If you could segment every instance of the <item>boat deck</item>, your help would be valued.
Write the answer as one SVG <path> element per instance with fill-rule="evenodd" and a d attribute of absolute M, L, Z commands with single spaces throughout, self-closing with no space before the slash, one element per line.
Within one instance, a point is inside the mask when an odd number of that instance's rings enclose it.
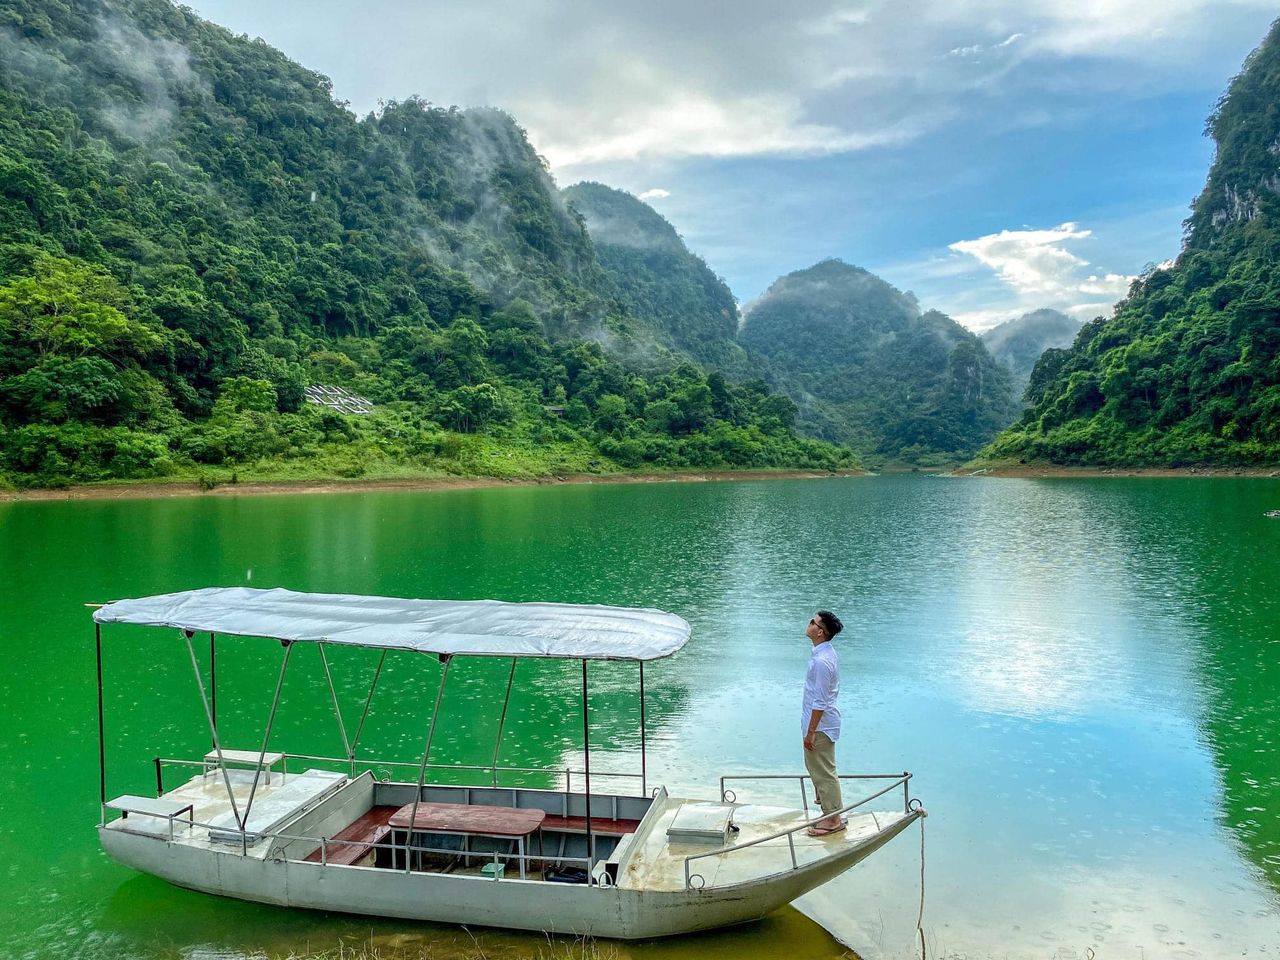
<path fill-rule="evenodd" d="M 233 845 L 240 849 L 241 837 L 221 768 L 195 776 L 182 785 L 164 794 L 162 799 L 176 805 L 190 805 L 193 825 L 185 817 L 171 820 L 139 810 L 107 824 L 108 829 L 153 835 L 190 845 L 224 850 Z M 278 830 L 301 813 L 316 806 L 349 781 L 344 774 L 310 769 L 301 773 L 263 775 L 254 794 L 247 824 L 247 855 L 264 858 L 271 845 L 260 841 L 261 836 Z M 240 815 L 244 814 L 255 776 L 254 770 L 227 769 L 227 773 Z"/>
<path fill-rule="evenodd" d="M 738 846 L 803 824 L 806 818 L 800 810 L 748 804 L 723 804 L 730 809 L 732 822 L 739 829 L 722 844 L 713 842 L 677 842 L 666 835 L 679 810 L 705 802 L 670 798 L 625 856 L 618 878 L 618 887 L 651 890 L 683 890 L 685 886 L 685 857 L 711 852 L 726 846 Z M 690 873 L 699 875 L 707 888 L 750 882 L 793 869 L 789 838 L 782 836 L 742 849 L 699 859 L 690 864 Z M 905 816 L 902 812 L 878 812 L 849 816 L 846 830 L 824 837 L 811 837 L 802 829 L 792 835 L 795 851 L 795 865 L 801 867 L 850 852 Z"/>
<path fill-rule="evenodd" d="M 800 810 L 771 806 L 686 800 L 663 796 L 654 801 L 642 820 L 593 816 L 591 827 L 598 841 L 596 873 L 606 871 L 621 889 L 676 891 L 686 889 L 685 857 L 712 853 L 689 864 L 697 885 L 709 888 L 752 882 L 849 854 L 907 816 L 901 812 L 876 812 L 850 816 L 846 830 L 826 837 L 809 837 L 802 828 L 788 836 L 771 835 L 803 826 L 807 816 Z M 107 829 L 145 834 L 199 848 L 234 852 L 260 859 L 283 857 L 336 866 L 400 868 L 404 855 L 386 846 L 404 835 L 392 820 L 403 804 L 335 802 L 350 811 L 328 833 L 324 848 L 304 844 L 289 854 L 264 839 L 273 832 L 297 833 L 290 825 L 353 782 L 342 774 L 316 770 L 262 779 L 255 792 L 243 849 L 221 769 L 198 775 L 154 802 L 134 797 L 129 816 L 109 822 Z M 586 818 L 553 815 L 537 809 L 541 829 L 527 848 L 526 879 L 541 883 L 547 869 L 573 863 L 573 857 L 585 855 Z M 517 848 L 496 835 L 493 825 L 474 832 L 478 839 L 415 860 L 414 871 L 467 875 L 479 872 L 487 861 L 504 860 Z M 436 805 L 465 814 L 534 813 L 486 804 L 421 803 L 419 820 Z M 226 770 L 242 815 L 253 783 L 253 770 Z M 709 815 L 716 822 L 737 827 L 723 834 L 688 835 L 677 822 L 706 821 Z M 714 853 L 725 847 L 734 847 L 771 837 L 747 848 Z M 512 859 L 505 880 L 518 870 L 518 860 Z M 567 853 L 566 839 L 582 848 Z M 183 810 L 177 817 L 164 812 Z"/>

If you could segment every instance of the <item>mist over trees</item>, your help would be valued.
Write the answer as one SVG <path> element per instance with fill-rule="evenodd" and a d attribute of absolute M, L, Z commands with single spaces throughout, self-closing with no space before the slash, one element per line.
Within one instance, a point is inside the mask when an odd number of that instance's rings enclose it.
<path fill-rule="evenodd" d="M 758 382 L 741 384 L 707 372 L 656 341 L 608 280 L 580 215 L 569 206 L 516 122 L 499 111 L 444 109 L 414 97 L 358 119 L 332 98 L 330 82 L 259 41 L 237 36 L 163 0 L 11 0 L 0 7 L 0 480 L 22 485 L 161 476 L 202 467 L 269 466 L 283 475 L 311 470 L 352 476 L 397 465 L 461 472 L 517 475 L 626 467 L 750 466 L 837 467 L 853 463 L 850 453 L 794 436 L 791 405 Z M 303 389 L 312 382 L 345 386 L 378 404 L 371 417 L 347 416 L 303 403 Z"/>
<path fill-rule="evenodd" d="M 1057 310 L 1042 308 L 1002 323 L 982 333 L 980 339 L 992 357 L 1009 370 L 1015 397 L 1023 398 L 1033 367 L 1046 349 L 1069 347 L 1081 327 L 1081 322 Z"/>

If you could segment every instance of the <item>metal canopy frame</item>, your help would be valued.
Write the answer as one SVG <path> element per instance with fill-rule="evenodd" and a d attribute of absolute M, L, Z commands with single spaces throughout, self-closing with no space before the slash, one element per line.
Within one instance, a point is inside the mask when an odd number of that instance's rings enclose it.
<path fill-rule="evenodd" d="M 188 651 L 202 706 L 209 724 L 211 740 L 240 834 L 242 851 L 248 847 L 247 823 L 262 774 L 294 642 L 280 639 L 284 651 L 249 796 L 242 815 L 235 797 L 218 732 L 217 705 L 216 633 L 209 633 L 210 679 L 207 689 L 193 645 L 193 630 L 180 630 Z M 352 778 L 358 762 L 356 752 L 389 649 L 382 648 L 354 736 L 348 737 L 331 671 L 322 642 L 316 644 Z M 588 658 L 581 658 L 581 698 L 583 733 L 585 812 L 588 859 L 593 865 L 596 858 L 595 832 L 592 823 L 591 799 Z M 104 691 L 101 623 L 95 621 L 95 645 L 99 750 L 101 822 L 106 823 L 106 761 Z M 456 654 L 433 654 L 441 662 L 441 674 L 421 761 L 410 821 L 412 826 L 425 787 L 431 749 L 451 662 Z M 497 786 L 497 767 L 518 657 L 512 657 L 491 765 L 492 784 Z M 644 672 L 644 660 L 639 660 L 641 781 L 643 794 L 647 796 L 646 711 Z M 406 873 L 410 868 L 410 858 L 406 855 Z"/>

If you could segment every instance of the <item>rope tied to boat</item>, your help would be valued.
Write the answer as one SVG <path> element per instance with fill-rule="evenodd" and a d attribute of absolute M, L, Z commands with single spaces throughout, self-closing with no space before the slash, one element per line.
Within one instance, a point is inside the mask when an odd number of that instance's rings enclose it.
<path fill-rule="evenodd" d="M 927 960 L 926 943 L 923 928 L 923 919 L 925 903 L 925 820 L 928 814 L 921 806 L 921 814 L 919 818 L 920 832 L 920 898 L 916 929 L 920 947 L 920 954 L 921 960 Z"/>

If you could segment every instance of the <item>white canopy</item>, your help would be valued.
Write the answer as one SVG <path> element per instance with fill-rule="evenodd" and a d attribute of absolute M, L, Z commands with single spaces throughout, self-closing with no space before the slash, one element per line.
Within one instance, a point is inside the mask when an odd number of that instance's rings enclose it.
<path fill-rule="evenodd" d="M 288 590 L 234 587 L 201 589 L 109 603 L 94 612 L 95 622 L 175 627 L 184 630 L 448 654 L 508 657 L 649 660 L 670 656 L 689 640 L 690 624 L 676 615 L 653 609 L 547 603 L 511 603 L 491 600 L 469 601 L 403 599 L 354 595 L 301 593 Z"/>

